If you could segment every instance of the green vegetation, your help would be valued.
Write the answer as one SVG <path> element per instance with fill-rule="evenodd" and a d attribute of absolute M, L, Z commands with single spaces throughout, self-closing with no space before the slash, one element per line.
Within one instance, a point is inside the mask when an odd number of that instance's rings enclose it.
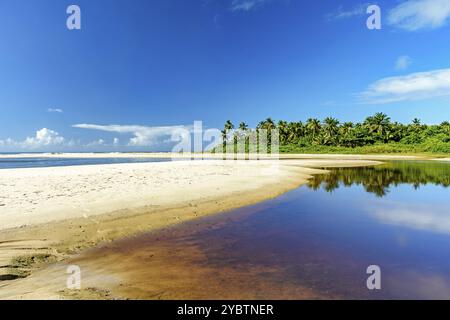
<path fill-rule="evenodd" d="M 417 188 L 423 185 L 430 184 L 439 185 L 445 187 L 450 187 L 450 165 L 441 162 L 403 161 L 393 161 L 382 165 L 371 167 L 349 168 L 341 168 L 331 169 L 329 173 L 321 175 L 315 175 L 308 181 L 308 187 L 316 191 L 321 187 L 326 191 L 331 192 L 342 186 L 362 185 L 367 192 L 373 193 L 379 197 L 383 197 L 388 193 L 391 186 L 397 186 L 400 184 L 410 184 Z"/>
<path fill-rule="evenodd" d="M 269 133 L 268 140 L 270 144 L 271 130 L 277 130 L 279 136 L 280 152 L 285 153 L 351 153 L 356 154 L 395 153 L 433 153 L 446 154 L 450 153 L 450 122 L 445 121 L 438 125 L 423 125 L 419 119 L 415 119 L 409 124 L 394 122 L 384 113 L 378 113 L 367 118 L 361 123 L 346 122 L 342 123 L 336 119 L 329 117 L 321 121 L 317 119 L 309 119 L 305 122 L 294 122 L 280 121 L 276 123 L 270 118 L 260 122 L 255 130 L 250 129 L 243 121 L 236 130 L 231 121 L 227 121 L 222 132 L 224 140 L 223 148 L 232 141 L 236 144 L 239 139 L 246 139 L 246 151 L 251 145 L 252 137 L 258 136 L 259 132 L 264 129 Z"/>
<path fill-rule="evenodd" d="M 112 299 L 111 294 L 112 293 L 108 290 L 91 287 L 87 287 L 89 288 L 78 290 L 71 290 L 67 289 L 59 291 L 58 293 L 64 297 L 65 299 L 76 300 L 103 300 Z"/>
<path fill-rule="evenodd" d="M 37 269 L 46 264 L 56 262 L 57 258 L 53 255 L 44 253 L 38 254 L 21 256 L 13 258 L 9 265 L 7 267 L 8 273 L 0 278 L 0 280 L 12 280 L 18 278 L 24 278 L 30 275 L 33 270 Z"/>

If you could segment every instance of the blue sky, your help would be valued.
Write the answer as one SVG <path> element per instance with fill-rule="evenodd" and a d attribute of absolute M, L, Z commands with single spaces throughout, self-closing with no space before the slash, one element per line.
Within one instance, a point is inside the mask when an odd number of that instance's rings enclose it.
<path fill-rule="evenodd" d="M 174 126 L 188 126 L 200 119 L 207 128 L 220 127 L 228 118 L 237 123 L 243 120 L 252 126 L 266 117 L 294 121 L 333 116 L 343 121 L 359 121 L 376 112 L 383 111 L 399 122 L 407 122 L 416 117 L 428 123 L 439 123 L 450 118 L 450 0 L 411 0 L 370 2 L 351 0 L 296 1 L 292 0 L 111 0 L 107 1 L 97 0 L 1 0 L 0 8 L 0 151 L 81 150 L 159 150 Z M 76 3 L 81 9 L 81 30 L 68 30 L 66 26 L 66 7 Z M 368 30 L 366 9 L 371 3 L 381 7 L 382 30 Z"/>

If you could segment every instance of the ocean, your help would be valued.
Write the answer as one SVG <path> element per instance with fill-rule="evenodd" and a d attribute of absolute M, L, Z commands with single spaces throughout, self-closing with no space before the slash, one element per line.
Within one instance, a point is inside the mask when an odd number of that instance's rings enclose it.
<path fill-rule="evenodd" d="M 52 158 L 36 155 L 36 157 L 17 157 L 17 156 L 9 158 L 8 157 L 0 158 L 0 169 L 28 168 L 45 167 L 54 167 L 69 166 L 88 165 L 113 164 L 125 163 L 162 162 L 173 161 L 169 158 L 131 158 L 114 157 L 96 158 Z"/>

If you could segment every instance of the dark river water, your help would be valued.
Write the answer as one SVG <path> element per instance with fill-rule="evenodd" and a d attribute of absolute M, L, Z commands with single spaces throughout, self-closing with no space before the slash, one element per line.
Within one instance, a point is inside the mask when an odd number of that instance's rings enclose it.
<path fill-rule="evenodd" d="M 450 188 L 450 164 L 441 162 L 399 162 L 388 162 L 378 167 L 334 169 L 328 174 L 316 176 L 309 183 L 278 198 L 257 205 L 202 219 L 129 241 L 117 250 L 132 266 L 128 277 L 131 284 L 140 288 L 143 298 L 254 298 L 265 299 L 290 298 L 385 299 L 450 298 Z M 379 266 L 380 289 L 369 290 L 367 283 L 369 266 Z"/>

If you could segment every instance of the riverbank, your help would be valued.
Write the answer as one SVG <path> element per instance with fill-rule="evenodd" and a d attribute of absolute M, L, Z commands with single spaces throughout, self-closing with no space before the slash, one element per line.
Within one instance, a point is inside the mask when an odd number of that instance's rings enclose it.
<path fill-rule="evenodd" d="M 85 159 L 96 158 L 138 158 L 161 159 L 214 159 L 221 160 L 225 158 L 229 159 L 235 157 L 239 159 L 249 158 L 249 154 L 239 154 L 201 153 L 191 153 L 153 152 L 149 153 L 141 152 L 131 153 L 112 152 L 108 153 L 27 153 L 5 154 L 0 154 L 0 159 L 11 158 L 9 159 L 26 158 L 50 158 L 68 159 L 81 158 Z M 429 159 L 435 157 L 445 157 L 440 154 L 435 156 L 431 154 L 342 154 L 336 153 L 330 154 L 302 153 L 281 153 L 276 155 L 266 154 L 260 154 L 252 155 L 252 159 L 274 159 L 327 159 L 350 160 L 410 160 Z"/>
<path fill-rule="evenodd" d="M 377 161 L 359 160 L 285 160 L 281 162 L 269 161 L 190 161 L 86 166 L 58 168 L 7 169 L 0 171 L 0 183 L 2 187 L 2 205 L 0 209 L 0 223 L 2 230 L 0 237 L 0 252 L 1 278 L 0 287 L 0 298 L 60 298 L 65 285 L 66 274 L 43 276 L 53 268 L 41 268 L 51 263 L 55 266 L 65 266 L 68 258 L 88 248 L 115 240 L 162 228 L 211 214 L 249 205 L 272 198 L 299 186 L 314 174 L 324 172 L 313 168 L 376 165 Z"/>

